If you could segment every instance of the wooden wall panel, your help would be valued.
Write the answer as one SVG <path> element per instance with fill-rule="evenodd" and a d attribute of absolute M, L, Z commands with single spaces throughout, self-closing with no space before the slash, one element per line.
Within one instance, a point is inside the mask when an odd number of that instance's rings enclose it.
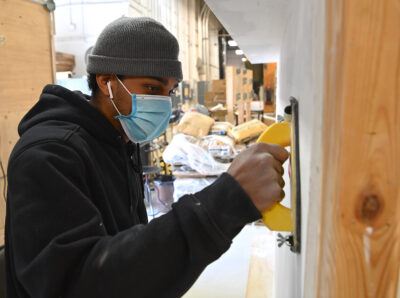
<path fill-rule="evenodd" d="M 41 5 L 25 0 L 0 0 L 0 35 L 5 36 L 5 41 L 0 48 L 0 91 L 0 112 L 7 112 L 19 110 L 31 106 L 37 99 L 44 85 L 53 82 L 52 55 L 51 47 L 50 20 L 49 12 Z"/>
<path fill-rule="evenodd" d="M 400 4 L 399 0 L 363 1 L 327 0 L 326 54 L 323 158 L 322 209 L 317 297 L 397 297 L 398 291 L 400 260 L 400 129 Z"/>
<path fill-rule="evenodd" d="M 266 63 L 263 68 L 264 74 L 263 72 L 264 80 L 264 86 L 265 90 L 275 90 L 276 88 L 276 79 L 277 67 L 277 63 Z"/>
<path fill-rule="evenodd" d="M 43 5 L 24 0 L 0 0 L 0 108 L 0 159 L 6 171 L 9 155 L 15 143 L 18 139 L 17 126 L 21 118 L 38 99 L 42 89 L 45 85 L 54 82 L 54 69 L 53 33 L 51 28 L 53 23 L 52 16 Z M 5 205 L 3 199 L 4 179 L 0 179 L 1 198 L 0 203 L 0 234 L 4 226 Z M 0 243 L 3 241 L 1 236 Z"/>

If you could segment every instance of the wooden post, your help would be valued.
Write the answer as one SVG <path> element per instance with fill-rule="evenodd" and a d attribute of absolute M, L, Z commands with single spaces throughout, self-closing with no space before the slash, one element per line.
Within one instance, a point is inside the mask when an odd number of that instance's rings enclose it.
<path fill-rule="evenodd" d="M 238 123 L 239 125 L 243 123 L 244 121 L 244 101 L 245 100 L 241 99 L 237 101 L 238 111 Z"/>
<path fill-rule="evenodd" d="M 235 78 L 234 73 L 235 69 L 236 68 L 230 66 L 226 67 L 226 101 L 227 109 L 228 121 L 232 123 L 235 123 L 234 110 L 234 106 L 235 100 L 234 96 L 235 96 L 234 90 L 235 82 Z"/>
<path fill-rule="evenodd" d="M 398 0 L 364 1 L 326 0 L 327 25 L 326 30 L 326 52 L 322 191 L 321 228 L 320 232 L 318 277 L 316 297 L 398 297 L 400 258 L 400 81 L 400 8 Z"/>
<path fill-rule="evenodd" d="M 252 99 L 247 99 L 245 102 L 246 119 L 246 121 L 251 121 L 251 103 Z"/>
<path fill-rule="evenodd" d="M 43 87 L 54 82 L 52 41 L 52 21 L 47 10 L 40 4 L 28 1 L 18 0 L 2 0 L 0 12 L 0 94 L 0 160 L 4 170 L 6 171 L 10 152 L 18 139 L 17 126 L 22 117 L 38 99 Z M 5 206 L 3 195 L 4 179 L 0 179 L 1 198 L 0 203 L 0 235 L 4 232 Z M 0 244 L 3 244 L 3 237 L 0 236 Z M 4 176 L 1 171 L 0 177 Z"/>

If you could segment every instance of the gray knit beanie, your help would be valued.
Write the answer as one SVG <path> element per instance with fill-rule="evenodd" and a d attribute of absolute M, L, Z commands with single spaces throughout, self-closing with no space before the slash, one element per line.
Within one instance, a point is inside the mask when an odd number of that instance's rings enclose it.
<path fill-rule="evenodd" d="M 178 81 L 182 81 L 182 72 L 181 63 L 178 59 L 179 47 L 177 40 L 162 24 L 150 18 L 144 17 L 137 18 L 125 17 L 121 17 L 106 26 L 98 38 L 92 52 L 88 57 L 87 72 L 94 74 L 113 74 L 131 76 L 162 77 L 176 78 Z"/>

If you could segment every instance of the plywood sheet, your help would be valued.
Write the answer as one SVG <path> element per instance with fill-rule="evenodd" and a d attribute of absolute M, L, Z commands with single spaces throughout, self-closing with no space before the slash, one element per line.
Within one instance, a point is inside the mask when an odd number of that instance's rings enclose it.
<path fill-rule="evenodd" d="M 53 82 L 53 78 L 50 21 L 50 14 L 43 6 L 29 1 L 21 0 L 0 0 L 0 34 L 4 40 L 0 46 L 0 91 L 0 112 L 10 112 L 26 109 L 31 106 L 38 98 L 44 85 Z"/>
<path fill-rule="evenodd" d="M 44 6 L 29 1 L 19 0 L 0 0 L 0 100 L 0 160 L 6 172 L 10 152 L 18 139 L 17 127 L 21 118 L 38 99 L 42 89 L 46 84 L 53 83 L 53 61 L 51 16 Z M 3 234 L 5 215 L 5 205 L 3 194 L 5 181 L 3 177 L 0 181 L 1 196 L 0 201 L 0 234 Z M 4 237 L 0 236 L 0 245 Z"/>

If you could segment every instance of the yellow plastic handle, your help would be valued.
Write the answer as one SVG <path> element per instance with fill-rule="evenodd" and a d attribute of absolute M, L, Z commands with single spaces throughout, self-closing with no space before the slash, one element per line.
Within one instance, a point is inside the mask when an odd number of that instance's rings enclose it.
<path fill-rule="evenodd" d="M 262 220 L 269 229 L 273 231 L 292 231 L 292 222 L 291 209 L 284 206 L 279 203 L 276 203 L 266 210 L 262 212 Z M 291 132 L 290 123 L 286 122 L 280 122 L 271 125 L 261 134 L 257 141 L 272 144 L 277 144 L 283 146 L 283 147 L 290 146 L 291 140 Z"/>

